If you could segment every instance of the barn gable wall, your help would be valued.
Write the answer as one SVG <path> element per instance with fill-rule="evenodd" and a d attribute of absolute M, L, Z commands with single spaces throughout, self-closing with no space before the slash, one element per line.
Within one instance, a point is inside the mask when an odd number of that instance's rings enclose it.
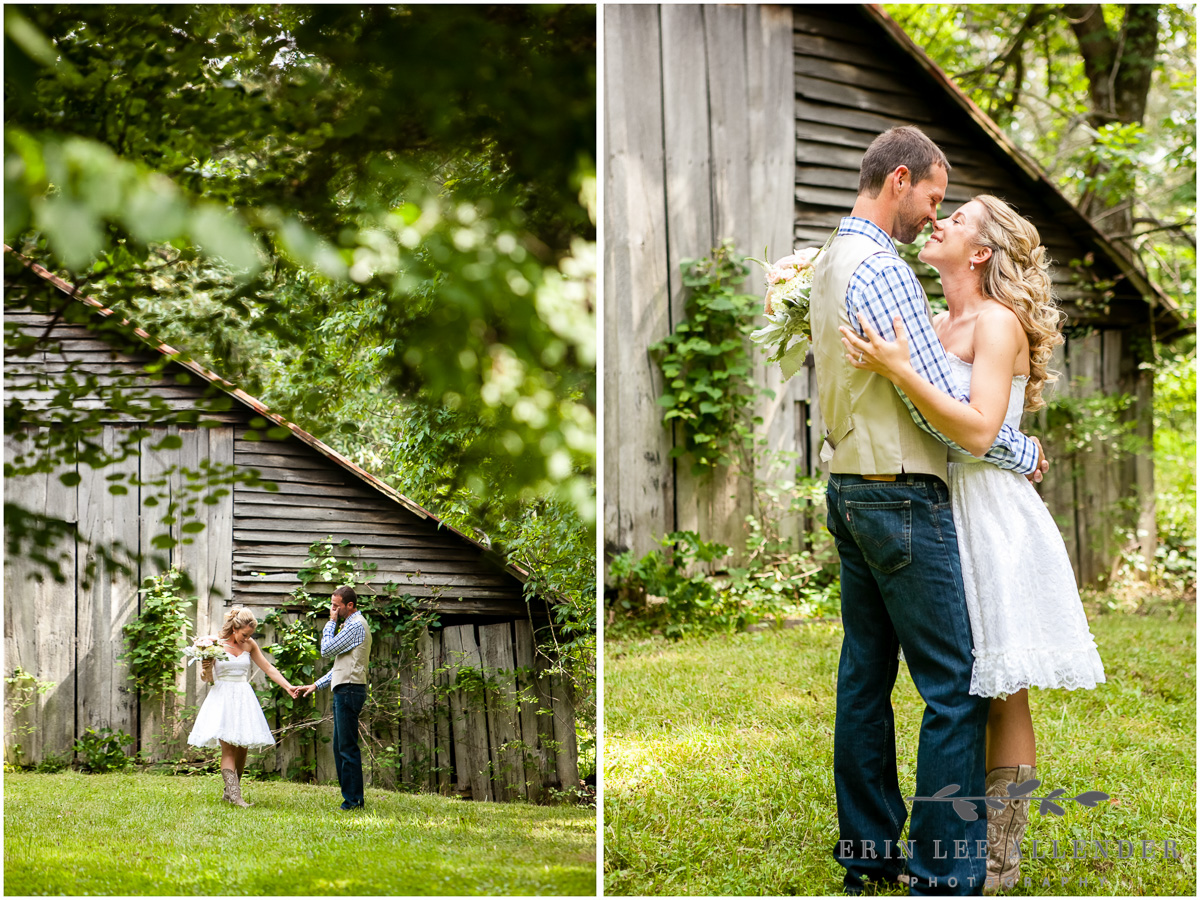
<path fill-rule="evenodd" d="M 400 592 L 436 602 L 441 613 L 512 616 L 526 614 L 520 584 L 511 575 L 483 558 L 480 550 L 402 507 L 296 439 L 268 443 L 247 439 L 247 428 L 235 430 L 234 459 L 240 468 L 257 470 L 263 479 L 276 483 L 278 491 L 240 485 L 235 489 L 233 509 L 234 561 L 233 592 L 235 601 L 255 605 L 286 605 L 286 593 L 296 586 L 296 572 L 305 565 L 311 543 L 330 537 L 350 540 L 360 560 L 379 566 L 370 577 L 371 588 L 382 590 L 393 581 Z"/>
<path fill-rule="evenodd" d="M 247 605 L 261 618 L 272 608 L 287 608 L 313 541 L 350 539 L 357 559 L 377 565 L 365 594 L 395 581 L 400 591 L 426 600 L 441 614 L 444 627 L 419 637 L 419 660 L 401 664 L 394 638 L 381 634 L 372 657 L 401 698 L 401 720 L 372 737 L 399 755 L 368 770 L 368 783 L 392 785 L 401 780 L 415 787 L 488 799 L 539 798 L 544 790 L 577 784 L 577 753 L 570 686 L 534 648 L 533 626 L 544 624 L 546 612 L 525 604 L 521 582 L 488 553 L 414 506 L 396 500 L 295 436 L 264 441 L 258 412 L 233 399 L 201 377 L 151 351 L 116 352 L 106 338 L 86 327 L 25 310 L 10 310 L 5 319 L 24 333 L 44 338 L 33 355 L 6 357 L 5 384 L 9 400 L 18 399 L 46 422 L 26 430 L 52 427 L 55 379 L 94 377 L 98 386 L 123 385 L 176 411 L 194 411 L 191 424 L 151 424 L 127 460 L 100 469 L 78 464 L 79 484 L 63 485 L 59 470 L 6 480 L 6 500 L 79 525 L 82 536 L 119 542 L 148 556 L 132 575 L 101 571 L 85 585 L 86 547 L 67 547 L 63 583 L 30 581 L 31 565 L 23 556 L 5 561 L 6 675 L 18 667 L 54 685 L 18 716 L 5 704 L 6 758 L 36 763 L 50 755 L 71 759 L 73 740 L 90 726 L 131 733 L 134 748 L 153 761 L 184 753 L 191 715 L 206 695 L 194 669 L 181 670 L 175 682 L 183 695 L 160 702 L 139 698 L 120 658 L 126 647 L 121 629 L 138 615 L 140 581 L 175 564 L 191 574 L 199 600 L 193 614 L 196 634 L 214 633 L 230 604 Z M 300 759 L 323 781 L 335 778 L 327 721 L 313 731 L 287 734 L 261 761 L 267 770 L 285 772 Z M 278 486 L 278 492 L 241 483 L 200 503 L 186 474 L 210 463 L 252 470 Z M 100 388 L 77 405 L 106 411 L 98 443 L 111 453 L 146 416 L 117 410 Z M 453 683 L 463 667 L 485 669 L 507 693 L 486 703 Z M 167 527 L 159 521 L 173 501 L 196 509 Z M 6 461 L 25 451 L 16 435 L 6 435 Z M 169 550 L 154 549 L 152 540 L 167 531 L 178 543 Z M 109 491 L 118 472 L 135 479 L 125 492 Z M 317 716 L 329 718 L 329 693 L 315 696 Z M 179 441 L 176 449 L 154 449 L 168 434 Z M 313 594 L 329 593 L 334 585 L 311 585 Z M 271 644 L 273 631 L 264 626 L 259 642 Z M 197 520 L 206 525 L 199 533 L 184 526 Z M 153 493 L 158 506 L 144 505 Z"/>
<path fill-rule="evenodd" d="M 680 318 L 683 296 L 676 274 L 681 259 L 707 255 L 713 243 L 731 237 L 744 253 L 782 255 L 780 247 L 821 245 L 854 203 L 861 155 L 875 136 L 893 125 L 917 124 L 942 145 L 953 166 L 945 211 L 983 191 L 1005 197 L 1036 224 L 1054 261 L 1053 280 L 1070 319 L 1066 342 L 1050 365 L 1062 378 L 1046 390 L 1046 399 L 1081 400 L 1099 393 L 1136 398 L 1126 416 L 1147 449 L 1152 438 L 1151 376 L 1140 368 L 1150 316 L 1147 302 L 1114 261 L 1103 254 L 1093 228 L 974 116 L 863 6 L 615 6 L 606 13 L 606 330 L 605 365 L 605 553 L 647 553 L 669 531 L 691 529 L 737 548 L 743 542 L 745 515 L 757 512 L 744 485 L 720 471 L 710 480 L 691 478 L 687 460 L 667 457 L 679 440 L 663 427 L 656 398 L 666 390 L 647 348 L 669 334 Z M 1093 582 L 1107 575 L 1125 540 L 1119 532 L 1139 533 L 1142 553 L 1154 553 L 1153 466 L 1148 456 L 1115 460 L 1105 446 L 1074 454 L 1050 444 L 1051 475 L 1040 489 L 1058 522 L 1080 581 Z M 781 386 L 776 367 L 758 367 L 754 381 L 776 391 L 759 409 L 769 447 L 797 453 L 797 475 L 822 476 L 818 453 L 824 434 L 811 367 Z M 1025 419 L 1026 432 L 1045 436 L 1049 422 L 1045 413 Z M 740 108 L 728 103 L 734 86 L 753 82 Z M 787 481 L 790 473 L 768 471 L 757 457 L 757 475 Z M 934 298 L 941 287 L 929 271 L 921 279 Z M 1092 255 L 1094 265 L 1077 275 L 1071 263 Z M 740 36 L 751 50 L 742 57 L 732 36 Z M 744 288 L 756 292 L 760 284 L 754 271 Z M 789 127 L 782 137 L 768 125 L 782 121 Z M 1111 281 L 1111 294 L 1090 285 Z M 746 200 L 753 213 L 742 227 Z"/>

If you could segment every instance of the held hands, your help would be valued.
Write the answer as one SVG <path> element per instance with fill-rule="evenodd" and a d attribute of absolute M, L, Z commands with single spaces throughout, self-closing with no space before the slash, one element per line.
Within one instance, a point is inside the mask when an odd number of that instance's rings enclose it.
<path fill-rule="evenodd" d="M 1050 465 L 1049 460 L 1045 457 L 1043 448 L 1037 437 L 1029 437 L 1036 444 L 1038 451 L 1038 464 L 1034 471 L 1025 477 L 1032 483 L 1040 483 L 1043 479 L 1044 473 L 1046 473 Z"/>
<path fill-rule="evenodd" d="M 847 360 L 855 369 L 867 370 L 880 375 L 895 383 L 903 371 L 911 368 L 909 349 L 902 318 L 897 315 L 893 321 L 896 337 L 895 341 L 884 340 L 872 327 L 860 312 L 857 317 L 866 339 L 845 326 L 839 326 L 843 344 L 847 351 Z"/>
<path fill-rule="evenodd" d="M 315 684 L 309 684 L 311 685 L 295 686 L 288 689 L 289 694 L 293 699 L 310 696 L 315 690 Z"/>

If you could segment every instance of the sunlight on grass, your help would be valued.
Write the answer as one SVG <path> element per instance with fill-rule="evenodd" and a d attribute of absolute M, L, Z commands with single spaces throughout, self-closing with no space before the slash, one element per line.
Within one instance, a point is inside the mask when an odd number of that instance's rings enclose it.
<path fill-rule="evenodd" d="M 67 772 L 56 775 L 14 774 L 5 775 L 5 894 L 323 895 L 590 895 L 595 893 L 595 810 L 579 808 L 477 803 L 450 798 L 368 790 L 366 810 L 346 813 L 336 808 L 341 798 L 336 786 L 309 786 L 277 781 L 244 783 L 244 793 L 254 806 L 243 811 L 222 803 L 219 777 L 169 777 L 137 773 L 96 776 Z"/>
<path fill-rule="evenodd" d="M 606 645 L 605 848 L 607 894 L 749 895 L 840 894 L 842 870 L 831 857 L 837 830 L 832 771 L 832 734 L 840 626 L 823 624 L 772 633 L 669 642 L 655 640 L 611 642 Z M 1024 846 L 1036 839 L 1043 854 L 1055 839 L 1063 856 L 1073 841 L 1134 841 L 1134 858 L 1026 859 L 1016 895 L 1195 895 L 1195 618 L 1190 607 L 1180 615 L 1098 616 L 1091 620 L 1109 680 L 1096 691 L 1034 691 L 1031 698 L 1039 744 L 1039 775 L 1048 789 L 1103 790 L 1113 799 L 1095 810 L 1069 803 L 1064 817 L 1032 815 Z M 916 748 L 923 704 L 903 668 L 892 699 L 896 711 L 901 789 L 914 794 Z M 1142 838 L 1158 841 L 1158 859 L 1140 859 Z M 1176 840 L 1181 859 L 1162 859 L 1162 840 Z"/>

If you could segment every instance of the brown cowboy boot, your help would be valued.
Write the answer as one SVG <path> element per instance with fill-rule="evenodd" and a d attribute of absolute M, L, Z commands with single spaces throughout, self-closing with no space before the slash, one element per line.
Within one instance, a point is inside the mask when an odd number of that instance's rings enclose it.
<path fill-rule="evenodd" d="M 1019 878 L 1020 854 L 1020 843 L 1028 822 L 1029 800 L 1020 800 L 1004 800 L 1004 809 L 994 809 L 989 805 L 987 810 L 988 822 L 987 826 L 988 844 L 987 874 L 983 891 L 986 896 L 1014 886 Z M 1036 766 L 1021 765 L 996 768 L 987 773 L 985 791 L 986 797 L 1007 798 L 1009 784 L 1021 784 L 1036 777 Z"/>
<path fill-rule="evenodd" d="M 236 773 L 233 769 L 223 768 L 222 773 L 225 784 L 225 799 L 229 802 L 237 806 L 245 808 L 251 806 L 241 797 L 240 785 L 238 781 Z"/>

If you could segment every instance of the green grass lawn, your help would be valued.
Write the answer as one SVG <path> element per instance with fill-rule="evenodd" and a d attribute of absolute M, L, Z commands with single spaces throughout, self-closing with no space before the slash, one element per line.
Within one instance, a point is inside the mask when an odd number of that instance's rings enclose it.
<path fill-rule="evenodd" d="M 606 893 L 618 895 L 840 895 L 842 870 L 830 855 L 837 837 L 832 761 L 836 669 L 842 631 L 837 623 L 807 625 L 784 631 L 669 642 L 660 640 L 605 642 L 604 832 Z M 1032 813 L 1022 851 L 1057 839 L 1064 856 L 1070 840 L 1133 840 L 1134 859 L 1026 859 L 1017 895 L 1195 895 L 1196 835 L 1195 606 L 1143 615 L 1090 615 L 1109 682 L 1093 691 L 1031 691 L 1040 775 L 1045 789 L 1064 788 L 1070 798 L 1085 790 L 1104 790 L 1112 799 L 1093 810 L 1068 802 L 1065 818 Z M 923 705 L 903 665 L 892 700 L 896 711 L 901 787 L 907 797 L 914 793 L 916 745 Z M 1182 859 L 1141 859 L 1141 839 L 1176 840 Z"/>
<path fill-rule="evenodd" d="M 240 810 L 222 802 L 219 776 L 175 777 L 136 773 L 97 775 L 70 773 L 4 775 L 4 890 L 7 895 L 53 894 L 166 895 L 595 895 L 596 812 L 591 808 L 470 802 L 443 797 L 368 790 L 365 811 L 340 812 L 338 787 L 243 781 L 244 793 L 255 806 Z"/>

